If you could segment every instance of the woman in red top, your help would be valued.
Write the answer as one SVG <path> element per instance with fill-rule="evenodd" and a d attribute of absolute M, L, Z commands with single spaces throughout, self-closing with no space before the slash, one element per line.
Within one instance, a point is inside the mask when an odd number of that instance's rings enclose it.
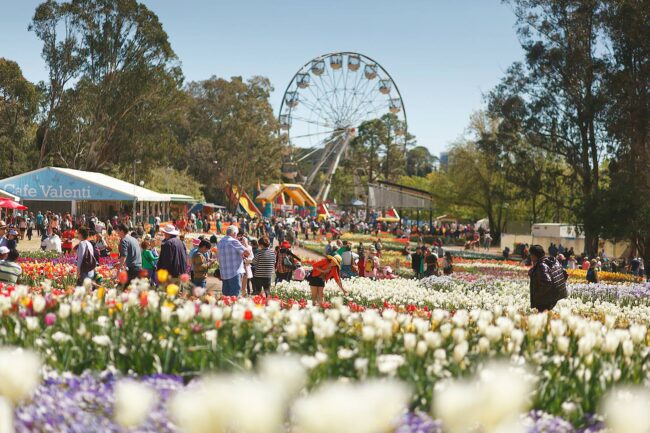
<path fill-rule="evenodd" d="M 319 306 L 323 303 L 324 295 L 324 288 L 327 281 L 334 278 L 344 295 L 347 295 L 347 291 L 343 287 L 340 277 L 341 258 L 339 255 L 329 256 L 313 264 L 313 268 L 308 280 L 311 289 L 312 299 L 315 306 Z"/>

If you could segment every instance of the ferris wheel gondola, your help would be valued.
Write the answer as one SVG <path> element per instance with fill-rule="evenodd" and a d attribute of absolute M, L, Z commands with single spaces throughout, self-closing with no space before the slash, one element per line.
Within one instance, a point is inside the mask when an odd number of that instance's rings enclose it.
<path fill-rule="evenodd" d="M 316 198 L 323 201 L 327 198 L 332 178 L 339 164 L 358 128 L 363 122 L 381 118 L 387 114 L 395 117 L 393 136 L 395 141 L 406 148 L 407 120 L 401 93 L 389 73 L 376 61 L 362 54 L 351 52 L 338 52 L 323 55 L 309 61 L 295 74 L 284 93 L 278 118 L 281 132 L 287 134 L 290 145 L 293 149 L 308 149 L 310 155 L 320 150 L 320 157 L 306 177 L 305 186 L 309 189 L 325 165 L 325 180 L 320 185 Z M 285 159 L 283 170 L 291 180 L 297 178 L 295 161 L 290 157 Z"/>

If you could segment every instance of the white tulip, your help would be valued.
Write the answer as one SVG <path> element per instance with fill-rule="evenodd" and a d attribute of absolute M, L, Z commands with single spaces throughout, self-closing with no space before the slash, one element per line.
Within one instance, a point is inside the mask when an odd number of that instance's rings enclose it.
<path fill-rule="evenodd" d="M 169 307 L 164 306 L 160 308 L 160 317 L 162 322 L 164 323 L 168 323 L 171 319 L 172 313 L 172 309 Z"/>
<path fill-rule="evenodd" d="M 147 385 L 130 380 L 121 380 L 115 385 L 114 394 L 114 420 L 124 428 L 130 428 L 142 424 L 146 419 L 158 400 L 158 395 L 156 391 Z"/>
<path fill-rule="evenodd" d="M 612 433 L 647 433 L 650 429 L 650 391 L 644 388 L 623 388 L 611 390 L 604 398 L 603 401 L 602 412 L 605 417 L 606 424 L 610 428 Z"/>
<path fill-rule="evenodd" d="M 417 343 L 417 338 L 415 334 L 411 333 L 405 333 L 403 337 L 404 343 L 404 347 L 407 352 L 411 352 L 414 350 Z"/>
<path fill-rule="evenodd" d="M 0 349 L 0 396 L 4 397 L 14 404 L 16 404 L 30 396 L 37 387 L 40 379 L 41 361 L 37 354 L 31 351 L 15 348 L 5 347 Z"/>
<path fill-rule="evenodd" d="M 15 433 L 13 417 L 14 417 L 14 410 L 12 406 L 11 401 L 4 397 L 0 396 L 0 433 Z"/>
<path fill-rule="evenodd" d="M 417 344 L 416 349 L 415 351 L 417 356 L 421 357 L 425 356 L 429 349 L 425 341 L 420 340 Z"/>
<path fill-rule="evenodd" d="M 81 307 L 82 305 L 80 301 L 79 301 L 76 300 L 71 303 L 71 313 L 77 315 L 75 314 L 79 314 L 81 311 Z"/>
<path fill-rule="evenodd" d="M 97 335 L 92 337 L 92 341 L 99 346 L 110 346 L 112 342 L 109 336 L 105 335 Z"/>
<path fill-rule="evenodd" d="M 46 306 L 46 302 L 44 297 L 40 295 L 37 295 L 33 297 L 32 305 L 34 312 L 39 313 L 43 312 Z"/>
<path fill-rule="evenodd" d="M 569 350 L 570 340 L 568 337 L 564 336 L 560 336 L 557 340 L 558 351 L 564 354 L 568 353 Z"/>
<path fill-rule="evenodd" d="M 630 336 L 632 340 L 635 344 L 639 344 L 645 341 L 647 330 L 646 326 L 640 325 L 632 325 L 629 330 Z"/>
<path fill-rule="evenodd" d="M 629 357 L 633 355 L 634 353 L 634 346 L 631 340 L 627 340 L 622 343 L 623 352 L 625 356 Z"/>
<path fill-rule="evenodd" d="M 431 349 L 435 349 L 439 347 L 442 343 L 442 339 L 439 333 L 431 331 L 430 331 L 426 333 L 425 332 L 424 339 L 428 345 Z"/>
<path fill-rule="evenodd" d="M 267 382 L 274 384 L 280 389 L 287 398 L 293 397 L 306 385 L 307 379 L 307 375 L 305 369 L 297 356 L 291 355 L 279 355 L 267 355 L 262 358 L 260 362 L 259 369 L 260 376 Z"/>
<path fill-rule="evenodd" d="M 67 342 L 72 340 L 72 337 L 69 335 L 60 331 L 58 331 L 53 334 L 52 335 L 52 340 L 58 343 L 60 343 Z"/>
<path fill-rule="evenodd" d="M 462 343 L 456 344 L 454 348 L 453 355 L 455 362 L 459 363 L 464 360 L 465 357 L 469 349 L 469 346 L 467 341 L 463 341 Z"/>
<path fill-rule="evenodd" d="M 375 433 L 390 430 L 396 417 L 404 411 L 409 395 L 408 391 L 403 384 L 395 382 L 380 382 L 370 381 L 362 384 L 344 384 L 340 383 L 324 385 L 309 396 L 297 401 L 292 410 L 295 419 L 296 429 L 302 433 Z"/>
<path fill-rule="evenodd" d="M 362 329 L 362 339 L 365 341 L 372 341 L 375 339 L 376 335 L 374 327 L 368 326 L 364 326 Z"/>
<path fill-rule="evenodd" d="M 71 309 L 70 305 L 66 303 L 63 303 L 59 305 L 58 316 L 61 319 L 67 319 L 70 315 Z"/>
<path fill-rule="evenodd" d="M 40 329 L 40 325 L 38 317 L 30 316 L 25 318 L 26 326 L 26 328 L 30 331 L 35 331 L 39 329 Z"/>

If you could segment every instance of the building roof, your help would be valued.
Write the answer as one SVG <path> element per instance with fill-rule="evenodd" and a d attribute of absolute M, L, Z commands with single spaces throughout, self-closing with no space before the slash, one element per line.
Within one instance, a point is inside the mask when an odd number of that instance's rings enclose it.
<path fill-rule="evenodd" d="M 4 190 L 0 189 L 0 198 L 8 198 L 14 201 L 19 202 L 21 198 Z"/>
<path fill-rule="evenodd" d="M 67 168 L 53 167 L 46 167 L 18 175 L 0 181 L 0 188 L 27 200 L 68 201 L 72 200 L 85 201 L 129 201 L 170 202 L 170 196 L 159 193 L 101 173 L 76 170 Z"/>
<path fill-rule="evenodd" d="M 192 196 L 180 194 L 162 194 L 169 197 L 170 201 L 175 202 L 179 202 L 192 203 L 197 201 Z"/>

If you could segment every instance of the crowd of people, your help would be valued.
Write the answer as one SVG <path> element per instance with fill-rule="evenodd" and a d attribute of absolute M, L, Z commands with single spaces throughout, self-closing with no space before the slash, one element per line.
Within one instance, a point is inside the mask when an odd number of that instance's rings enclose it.
<path fill-rule="evenodd" d="M 360 231 L 368 234 L 388 230 L 399 236 L 408 235 L 411 240 L 418 239 L 415 250 L 411 251 L 406 241 L 402 254 L 409 262 L 416 278 L 453 274 L 453 255 L 442 246 L 451 240 L 474 243 L 489 249 L 492 240 L 488 230 L 470 225 L 445 224 L 429 227 L 409 227 L 408 223 L 390 224 L 376 220 L 369 222 L 359 221 L 347 213 L 338 219 L 319 220 L 313 217 L 268 218 L 252 219 L 219 211 L 207 215 L 200 212 L 161 226 L 162 216 L 150 217 L 146 226 L 142 218 L 132 219 L 127 214 L 102 221 L 94 215 L 74 217 L 67 213 L 57 214 L 53 212 L 16 214 L 6 223 L 0 220 L 0 281 L 14 283 L 20 279 L 18 243 L 36 236 L 41 237 L 41 250 L 75 255 L 79 285 L 88 280 L 99 283 L 102 279 L 95 271 L 102 257 L 114 256 L 118 259 L 115 268 L 120 283 L 126 287 L 134 278 L 146 278 L 156 286 L 161 271 L 171 281 L 176 281 L 188 274 L 194 288 L 205 291 L 209 276 L 213 275 L 221 280 L 222 292 L 225 296 L 270 296 L 273 285 L 285 281 L 308 280 L 315 303 L 323 302 L 322 290 L 328 280 L 335 280 L 344 293 L 343 280 L 354 277 L 377 279 L 395 278 L 391 265 L 382 263 L 383 245 L 379 236 L 372 242 L 354 244 L 339 237 L 343 231 Z M 643 259 L 632 257 L 626 263 L 608 258 L 603 250 L 594 258 L 575 253 L 574 249 L 551 243 L 547 256 L 540 246 L 517 245 L 514 252 L 533 270 L 543 257 L 562 269 L 584 269 L 589 282 L 599 282 L 598 272 L 624 270 L 639 276 L 646 275 Z M 301 239 L 332 239 L 325 247 L 323 259 L 313 263 L 310 272 L 302 266 L 301 258 L 291 250 Z M 199 238 L 185 239 L 185 233 L 200 233 Z M 502 253 L 507 260 L 512 255 L 508 247 Z M 429 245 L 425 245 L 425 236 L 434 235 Z M 225 232 L 225 236 L 216 235 Z"/>
<path fill-rule="evenodd" d="M 551 242 L 547 250 L 550 257 L 556 258 L 560 266 L 564 269 L 581 269 L 586 271 L 586 281 L 592 283 L 599 283 L 599 278 L 598 274 L 600 271 L 613 272 L 628 273 L 639 277 L 643 277 L 650 281 L 650 276 L 648 271 L 646 271 L 644 261 L 641 257 L 631 254 L 626 259 L 620 258 L 609 258 L 603 248 L 596 256 L 590 258 L 584 253 L 576 254 L 573 247 L 567 248 L 560 243 L 556 244 Z M 527 244 L 520 244 L 515 247 L 515 252 L 521 256 L 523 263 L 529 266 L 532 265 L 532 258 L 531 247 Z M 506 247 L 503 252 L 504 258 L 508 259 L 510 256 L 510 249 Z"/>

